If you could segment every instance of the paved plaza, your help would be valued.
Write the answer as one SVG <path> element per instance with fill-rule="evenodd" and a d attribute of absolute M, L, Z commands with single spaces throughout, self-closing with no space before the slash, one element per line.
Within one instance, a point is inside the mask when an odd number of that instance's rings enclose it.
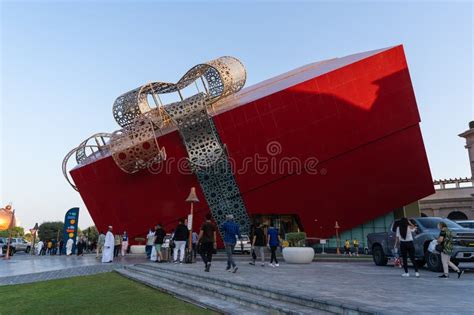
<path fill-rule="evenodd" d="M 253 285 L 329 303 L 343 304 L 374 312 L 386 314 L 400 314 L 406 312 L 427 313 L 445 313 L 468 314 L 474 309 L 474 299 L 469 297 L 474 290 L 474 264 L 465 264 L 461 265 L 467 271 L 459 281 L 453 272 L 449 280 L 437 279 L 438 274 L 425 270 L 421 270 L 421 277 L 401 278 L 401 270 L 392 266 L 378 267 L 367 261 L 316 261 L 309 265 L 292 265 L 283 263 L 277 268 L 249 265 L 243 256 L 238 259 L 239 270 L 235 275 L 224 271 L 226 263 L 220 259 L 214 262 L 210 273 L 203 273 L 203 264 L 199 261 L 194 264 L 159 264 L 151 263 L 143 257 L 131 255 L 124 258 L 117 258 L 113 264 L 102 264 L 92 254 L 81 257 L 49 256 L 33 257 L 28 255 L 18 254 L 8 261 L 0 260 L 0 285 L 24 283 L 106 272 L 132 265 L 145 265 L 168 269 L 182 273 L 182 280 L 192 275 L 198 275 L 224 281 Z"/>
<path fill-rule="evenodd" d="M 374 312 L 385 314 L 420 313 L 430 313 L 471 314 L 474 307 L 474 300 L 471 293 L 474 289 L 474 272 L 467 270 L 459 281 L 455 273 L 451 273 L 451 278 L 446 280 L 437 278 L 439 274 L 426 270 L 421 270 L 421 277 L 401 278 L 401 270 L 392 266 L 378 267 L 370 262 L 315 262 L 309 265 L 293 265 L 282 263 L 278 268 L 256 266 L 252 266 L 247 263 L 240 263 L 238 272 L 234 275 L 225 271 L 225 262 L 218 262 L 213 264 L 211 273 L 204 273 L 202 263 L 188 265 L 160 264 L 159 267 L 168 268 L 181 271 L 185 273 L 197 274 L 222 280 L 254 285 L 288 292 L 310 298 L 336 304 L 346 304 Z M 464 268 L 474 268 L 474 264 L 463 264 Z"/>

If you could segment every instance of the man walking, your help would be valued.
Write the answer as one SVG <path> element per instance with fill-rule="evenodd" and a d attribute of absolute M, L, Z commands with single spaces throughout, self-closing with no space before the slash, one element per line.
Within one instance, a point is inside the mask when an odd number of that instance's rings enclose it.
<path fill-rule="evenodd" d="M 69 238 L 67 242 L 66 243 L 66 255 L 69 256 L 72 254 L 72 251 L 74 243 L 73 239 Z"/>
<path fill-rule="evenodd" d="M 161 248 L 164 241 L 164 237 L 166 236 L 166 233 L 161 224 L 158 224 L 155 231 L 155 237 L 154 244 L 157 255 L 157 259 L 156 262 L 163 262 L 163 260 Z"/>
<path fill-rule="evenodd" d="M 197 233 L 194 230 L 192 233 L 192 253 L 194 260 L 196 260 L 197 252 L 197 246 L 199 237 Z"/>
<path fill-rule="evenodd" d="M 114 257 L 118 257 L 120 251 L 121 245 L 121 235 L 117 234 L 114 237 Z"/>
<path fill-rule="evenodd" d="M 241 237 L 239 227 L 234 221 L 234 218 L 232 214 L 228 214 L 226 217 L 226 222 L 222 226 L 222 230 L 224 233 L 224 240 L 225 248 L 227 256 L 227 266 L 226 270 L 230 272 L 235 273 L 238 269 L 234 261 L 232 256 L 233 254 L 233 250 L 235 246 L 237 237 L 240 239 Z"/>
<path fill-rule="evenodd" d="M 98 241 L 96 251 L 96 257 L 98 260 L 99 256 L 99 255 L 103 250 L 104 245 L 105 241 L 105 235 L 101 230 L 99 237 L 98 236 Z"/>
<path fill-rule="evenodd" d="M 354 239 L 353 242 L 354 251 L 356 256 L 359 256 L 359 241 L 356 239 Z"/>
<path fill-rule="evenodd" d="M 264 253 L 265 247 L 267 243 L 265 234 L 261 223 L 260 222 L 255 230 L 255 232 L 252 241 L 252 248 L 254 248 L 256 254 L 258 253 L 259 256 L 261 260 L 261 266 L 264 267 L 265 265 L 265 260 Z M 249 264 L 255 265 L 256 257 L 256 255 Z"/>
<path fill-rule="evenodd" d="M 145 250 L 147 258 L 148 259 L 150 259 L 153 245 L 154 245 L 155 232 L 151 229 L 150 228 L 146 237 L 146 243 Z"/>
<path fill-rule="evenodd" d="M 200 253 L 202 258 L 205 265 L 205 271 L 209 273 L 210 269 L 212 260 L 212 255 L 215 248 L 216 250 L 216 229 L 215 225 L 211 221 L 211 214 L 206 214 L 206 220 L 201 227 L 200 233 L 199 234 L 197 243 L 200 244 Z"/>
<path fill-rule="evenodd" d="M 58 250 L 59 256 L 61 256 L 63 251 L 63 247 L 64 243 L 62 239 L 60 241 L 59 239 L 58 246 Z"/>
<path fill-rule="evenodd" d="M 113 230 L 112 226 L 108 226 L 108 231 L 105 237 L 104 247 L 102 257 L 102 263 L 111 263 L 113 260 L 114 252 L 115 240 L 114 236 L 112 232 Z"/>
<path fill-rule="evenodd" d="M 178 250 L 179 252 L 179 263 L 182 264 L 184 259 L 185 249 L 186 242 L 188 238 L 189 232 L 188 228 L 184 224 L 184 219 L 180 219 L 174 233 L 173 240 L 175 244 L 175 247 L 173 253 L 173 257 L 174 263 L 178 263 Z"/>

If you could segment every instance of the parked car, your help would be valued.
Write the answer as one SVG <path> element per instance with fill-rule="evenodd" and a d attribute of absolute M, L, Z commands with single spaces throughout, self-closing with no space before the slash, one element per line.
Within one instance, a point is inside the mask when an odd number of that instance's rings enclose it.
<path fill-rule="evenodd" d="M 21 238 L 12 238 L 11 241 L 11 248 L 12 246 L 15 250 L 15 252 L 19 252 L 22 251 L 28 254 L 31 249 L 31 243 L 30 243 L 25 240 Z"/>
<path fill-rule="evenodd" d="M 418 228 L 414 236 L 415 254 L 416 263 L 421 267 L 426 264 L 429 269 L 433 271 L 442 271 L 442 264 L 440 255 L 432 253 L 427 250 L 430 242 L 434 239 L 438 238 L 440 232 L 437 226 L 440 221 L 445 222 L 453 233 L 453 249 L 452 260 L 456 265 L 460 262 L 474 262 L 474 229 L 467 229 L 448 219 L 436 217 L 421 217 L 408 219 Z M 389 258 L 393 256 L 392 252 L 396 238 L 395 232 L 400 220 L 396 220 L 392 224 L 390 232 L 372 233 L 367 235 L 368 245 L 372 252 L 374 263 L 379 266 L 383 266 L 387 264 Z"/>
<path fill-rule="evenodd" d="M 7 238 L 1 237 L 0 238 L 0 247 L 2 247 L 2 256 L 6 255 L 7 249 Z M 10 254 L 11 256 L 14 255 L 15 251 L 15 249 L 14 247 L 10 247 Z"/>
<path fill-rule="evenodd" d="M 234 252 L 242 253 L 243 254 L 245 253 L 250 254 L 251 250 L 251 243 L 250 239 L 248 235 L 242 235 L 240 240 L 237 240 L 236 244 L 234 248 Z"/>
<path fill-rule="evenodd" d="M 467 228 L 474 229 L 474 220 L 464 220 L 460 221 L 457 221 L 455 222 L 465 228 Z"/>

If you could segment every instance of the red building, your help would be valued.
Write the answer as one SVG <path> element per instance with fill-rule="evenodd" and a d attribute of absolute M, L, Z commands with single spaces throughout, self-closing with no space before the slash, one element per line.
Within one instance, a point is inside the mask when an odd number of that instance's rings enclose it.
<path fill-rule="evenodd" d="M 234 96 L 224 99 L 212 117 L 219 136 L 226 149 L 245 208 L 250 218 L 266 216 L 276 221 L 285 230 L 302 229 L 309 236 L 332 237 L 335 220 L 345 231 L 433 193 L 434 189 L 419 124 L 420 118 L 402 45 L 310 64 L 244 89 Z M 70 173 L 95 223 L 101 230 L 112 224 L 117 232 L 127 230 L 132 239 L 143 234 L 160 221 L 168 232 L 175 227 L 178 219 L 188 216 L 189 206 L 185 201 L 191 187 L 196 187 L 200 202 L 195 205 L 194 229 L 198 227 L 209 210 L 199 182 L 183 161 L 187 158 L 186 149 L 176 128 L 169 128 L 158 139 L 161 146 L 166 148 L 167 158 L 158 167 L 129 174 L 119 169 L 110 154 L 103 154 L 91 161 L 77 166 Z M 316 230 L 315 221 L 326 229 Z"/>

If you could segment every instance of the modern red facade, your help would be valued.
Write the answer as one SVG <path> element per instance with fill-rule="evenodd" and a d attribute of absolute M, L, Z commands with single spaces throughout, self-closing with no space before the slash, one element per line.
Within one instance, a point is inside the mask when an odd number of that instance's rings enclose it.
<path fill-rule="evenodd" d="M 328 60 L 303 67 L 245 89 L 229 100 L 228 109 L 212 116 L 219 135 L 234 166 L 235 176 L 248 214 L 297 215 L 304 231 L 310 236 L 329 237 L 333 235 L 336 220 L 344 231 L 434 193 L 430 171 L 419 126 L 420 118 L 402 45 L 389 48 Z M 96 225 L 101 229 L 112 224 L 117 232 L 127 230 L 131 237 L 142 235 L 158 222 L 164 223 L 166 231 L 171 231 L 179 218 L 187 216 L 190 207 L 184 201 L 191 187 L 196 187 L 200 203 L 195 205 L 194 228 L 198 227 L 209 210 L 197 179 L 190 171 L 184 174 L 177 167 L 188 156 L 176 129 L 159 137 L 160 146 L 165 146 L 168 158 L 162 163 L 160 172 L 142 171 L 129 175 L 117 167 L 110 155 L 85 165 L 80 165 L 71 171 L 71 175 Z M 324 229 L 316 228 L 315 219 Z"/>

